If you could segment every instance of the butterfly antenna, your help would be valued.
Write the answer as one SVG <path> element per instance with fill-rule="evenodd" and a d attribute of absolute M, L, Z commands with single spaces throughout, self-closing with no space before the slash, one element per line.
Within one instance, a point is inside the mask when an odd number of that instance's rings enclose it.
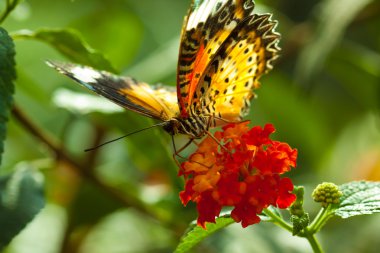
<path fill-rule="evenodd" d="M 86 152 L 92 151 L 101 147 L 105 145 L 119 140 L 129 136 L 146 130 L 159 126 L 162 126 L 166 123 L 164 122 L 160 122 L 162 123 L 155 124 L 151 126 L 144 128 L 141 129 L 127 134 L 123 136 L 119 137 L 118 138 L 107 141 L 94 147 L 83 150 Z"/>

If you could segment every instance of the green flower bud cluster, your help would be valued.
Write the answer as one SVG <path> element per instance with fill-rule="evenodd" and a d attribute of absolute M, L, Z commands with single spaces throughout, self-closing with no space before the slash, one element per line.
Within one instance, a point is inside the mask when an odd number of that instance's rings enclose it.
<path fill-rule="evenodd" d="M 312 194 L 313 200 L 316 202 L 321 202 L 322 206 L 326 207 L 330 204 L 338 204 L 343 193 L 339 190 L 338 186 L 332 183 L 328 183 L 324 182 L 326 183 L 319 184 L 314 190 Z"/>

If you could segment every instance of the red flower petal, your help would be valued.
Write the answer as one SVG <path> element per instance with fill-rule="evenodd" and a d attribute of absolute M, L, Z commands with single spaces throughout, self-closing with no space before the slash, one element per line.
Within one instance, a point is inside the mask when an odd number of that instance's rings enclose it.
<path fill-rule="evenodd" d="M 261 213 L 262 210 L 258 211 L 255 206 L 250 205 L 245 203 L 241 203 L 234 208 L 231 213 L 231 217 L 237 222 L 241 222 L 243 228 L 253 224 L 261 222 L 260 221 L 260 217 L 256 214 Z"/>
<path fill-rule="evenodd" d="M 205 192 L 205 193 L 201 195 L 197 203 L 197 208 L 199 215 L 197 222 L 198 225 L 204 227 L 202 228 L 206 228 L 205 225 L 206 222 L 210 222 L 215 223 L 215 218 L 219 216 L 222 206 L 216 201 L 215 201 L 211 195 L 211 192 Z"/>
<path fill-rule="evenodd" d="M 294 187 L 290 179 L 288 178 L 282 178 L 280 182 L 279 189 L 279 194 L 276 203 L 278 207 L 283 209 L 289 207 L 296 199 L 296 195 L 291 193 Z"/>
<path fill-rule="evenodd" d="M 189 201 L 191 200 L 194 193 L 193 189 L 194 183 L 192 179 L 186 181 L 185 188 L 185 190 L 180 192 L 180 198 L 183 205 L 186 206 Z"/>
<path fill-rule="evenodd" d="M 232 206 L 240 202 L 244 193 L 246 188 L 246 184 L 243 182 L 239 182 L 238 179 L 238 175 L 236 172 L 235 174 L 231 173 L 229 174 L 223 174 L 222 178 L 219 180 L 217 189 L 213 192 L 213 196 L 221 205 L 226 206 Z"/>
<path fill-rule="evenodd" d="M 244 140 L 245 138 L 248 145 L 262 146 L 260 145 L 270 144 L 270 142 L 269 135 L 276 131 L 275 130 L 274 126 L 270 124 L 266 124 L 263 130 L 260 126 L 256 126 L 254 127 L 249 131 L 248 131 L 246 135 L 243 136 Z"/>

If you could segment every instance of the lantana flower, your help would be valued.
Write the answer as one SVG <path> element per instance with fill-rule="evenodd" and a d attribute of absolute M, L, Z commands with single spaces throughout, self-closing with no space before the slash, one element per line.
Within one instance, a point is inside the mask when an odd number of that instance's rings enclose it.
<path fill-rule="evenodd" d="M 251 129 L 248 127 L 249 121 L 240 123 L 228 124 L 212 136 L 208 136 L 199 144 L 197 150 L 190 156 L 188 160 L 182 163 L 179 174 L 185 178 L 185 188 L 180 194 L 181 201 L 185 205 L 190 201 L 197 203 L 198 217 L 197 224 L 205 228 L 206 222 L 215 222 L 215 218 L 218 217 L 223 207 L 232 207 L 231 217 L 245 227 L 260 222 L 259 214 L 270 205 L 280 208 L 287 208 L 292 204 L 296 197 L 291 193 L 293 186 L 291 179 L 279 176 L 296 166 L 297 150 L 292 148 L 286 143 L 271 140 L 269 136 L 276 130 L 270 123 L 263 127 L 256 126 Z"/>

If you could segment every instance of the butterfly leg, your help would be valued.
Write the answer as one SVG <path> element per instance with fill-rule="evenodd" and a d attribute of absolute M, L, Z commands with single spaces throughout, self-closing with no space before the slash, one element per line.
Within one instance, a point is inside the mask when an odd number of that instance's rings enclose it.
<path fill-rule="evenodd" d="M 215 138 L 212 133 L 211 133 L 207 130 L 204 132 L 215 141 L 219 146 L 227 151 L 229 150 L 221 144 L 223 143 L 219 143 L 221 142 Z M 207 125 L 207 129 L 211 128 L 212 122 L 215 122 L 215 118 L 217 118 L 216 116 L 213 115 L 209 116 L 209 117 Z"/>
<path fill-rule="evenodd" d="M 180 164 L 177 158 L 178 157 L 182 159 L 187 159 L 179 154 L 190 145 L 194 140 L 193 138 L 189 139 L 189 140 L 184 146 L 177 150 L 174 139 L 174 136 L 172 136 L 172 141 L 173 147 L 175 152 L 173 154 L 173 158 L 175 161 L 178 167 L 179 166 L 180 168 Z"/>
<path fill-rule="evenodd" d="M 196 143 L 194 144 L 199 145 L 194 141 L 195 139 L 193 138 L 189 139 L 189 141 L 182 147 L 178 150 L 176 148 L 173 136 L 172 137 L 173 146 L 175 151 L 173 154 L 173 159 L 174 159 L 176 163 L 179 168 L 181 167 L 181 165 L 177 158 L 178 157 L 182 159 L 188 159 L 180 155 L 180 151 L 181 152 L 188 147 L 191 143 Z M 204 164 L 194 161 L 191 162 L 196 163 L 197 163 L 207 168 L 209 168 L 211 167 Z"/>
<path fill-rule="evenodd" d="M 218 140 L 208 131 L 206 131 L 207 135 L 213 139 L 218 145 L 226 151 L 229 152 L 229 150 Z"/>
<path fill-rule="evenodd" d="M 228 123 L 237 124 L 247 122 L 250 120 L 236 121 L 228 120 L 221 117 L 219 117 L 214 115 L 209 116 L 211 117 L 215 120 L 216 119 L 228 124 Z"/>

